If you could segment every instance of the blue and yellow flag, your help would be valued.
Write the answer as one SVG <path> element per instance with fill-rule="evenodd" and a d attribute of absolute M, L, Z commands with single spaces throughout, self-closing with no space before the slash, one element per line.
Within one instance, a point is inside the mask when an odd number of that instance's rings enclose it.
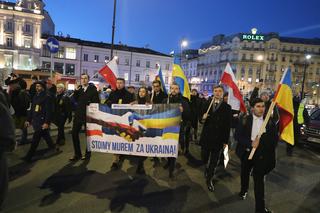
<path fill-rule="evenodd" d="M 185 97 L 189 99 L 190 101 L 190 90 L 189 86 L 188 81 L 182 69 L 179 64 L 175 64 L 174 63 L 173 68 L 172 76 L 175 82 L 179 85 L 181 94 Z"/>
<path fill-rule="evenodd" d="M 161 85 L 160 84 L 161 88 L 161 89 L 166 95 L 167 93 L 165 86 L 165 81 L 164 83 L 162 72 L 160 64 L 159 66 L 158 70 L 158 74 L 155 78 L 155 80 L 156 80 L 160 81 Z"/>
<path fill-rule="evenodd" d="M 288 67 L 284 73 L 281 80 L 276 93 L 275 97 L 273 101 L 277 104 L 279 110 L 280 118 L 279 122 L 280 130 L 280 135 L 281 139 L 292 145 L 294 144 L 294 135 L 293 120 L 294 116 L 293 101 L 293 96 L 291 88 L 291 71 Z"/>

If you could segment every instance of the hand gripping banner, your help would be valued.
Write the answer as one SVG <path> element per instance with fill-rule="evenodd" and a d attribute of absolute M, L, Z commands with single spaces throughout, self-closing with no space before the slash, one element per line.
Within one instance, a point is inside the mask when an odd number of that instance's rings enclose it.
<path fill-rule="evenodd" d="M 127 104 L 119 105 L 112 105 L 112 108 L 101 104 L 90 104 L 87 108 L 86 129 L 88 146 L 92 152 L 98 152 L 140 156 L 161 157 L 177 157 L 178 153 L 178 146 L 181 117 L 181 113 L 178 104 L 134 105 Z"/>

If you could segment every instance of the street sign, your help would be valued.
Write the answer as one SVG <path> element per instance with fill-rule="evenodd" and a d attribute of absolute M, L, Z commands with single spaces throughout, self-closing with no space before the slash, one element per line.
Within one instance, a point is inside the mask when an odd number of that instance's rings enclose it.
<path fill-rule="evenodd" d="M 58 52 L 59 48 L 59 44 L 58 40 L 52 37 L 49 37 L 47 40 L 46 45 L 50 52 L 50 53 L 54 54 Z"/>

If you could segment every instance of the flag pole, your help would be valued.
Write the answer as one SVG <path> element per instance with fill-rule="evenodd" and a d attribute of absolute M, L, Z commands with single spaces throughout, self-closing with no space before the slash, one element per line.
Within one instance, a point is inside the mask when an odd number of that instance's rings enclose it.
<path fill-rule="evenodd" d="M 258 139 L 260 139 L 262 134 L 265 132 L 266 126 L 270 118 L 276 104 L 273 100 L 270 106 L 267 114 L 261 127 L 260 126 L 259 134 L 257 136 Z M 256 150 L 256 148 L 252 148 L 252 149 L 248 158 L 250 160 L 252 160 L 254 154 Z"/>
<path fill-rule="evenodd" d="M 153 102 L 154 94 L 154 90 L 152 90 L 151 101 L 152 104 Z"/>

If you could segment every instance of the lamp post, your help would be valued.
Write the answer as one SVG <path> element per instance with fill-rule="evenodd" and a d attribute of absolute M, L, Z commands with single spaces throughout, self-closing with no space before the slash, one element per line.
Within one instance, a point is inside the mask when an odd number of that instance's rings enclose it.
<path fill-rule="evenodd" d="M 301 96 L 301 100 L 304 99 L 305 96 L 304 91 L 304 87 L 305 81 L 306 71 L 308 66 L 308 62 L 311 58 L 311 55 L 307 55 L 305 56 L 304 65 L 303 79 L 302 81 Z"/>
<path fill-rule="evenodd" d="M 111 49 L 110 60 L 112 60 L 113 56 L 114 44 L 114 40 L 115 26 L 116 10 L 116 6 L 117 0 L 114 0 L 114 4 L 113 17 L 112 32 L 112 36 Z"/>
<path fill-rule="evenodd" d="M 188 45 L 188 41 L 184 39 L 181 41 L 180 48 L 180 53 L 181 51 L 180 58 L 181 59 L 180 61 L 181 67 L 182 65 L 183 52 L 182 52 L 184 47 L 185 49 Z"/>
<path fill-rule="evenodd" d="M 257 59 L 261 64 L 264 58 L 263 55 L 259 55 L 258 54 Z M 260 64 L 259 70 L 259 74 L 258 79 L 259 77 L 259 83 L 260 81 L 262 69 L 262 67 Z"/>

